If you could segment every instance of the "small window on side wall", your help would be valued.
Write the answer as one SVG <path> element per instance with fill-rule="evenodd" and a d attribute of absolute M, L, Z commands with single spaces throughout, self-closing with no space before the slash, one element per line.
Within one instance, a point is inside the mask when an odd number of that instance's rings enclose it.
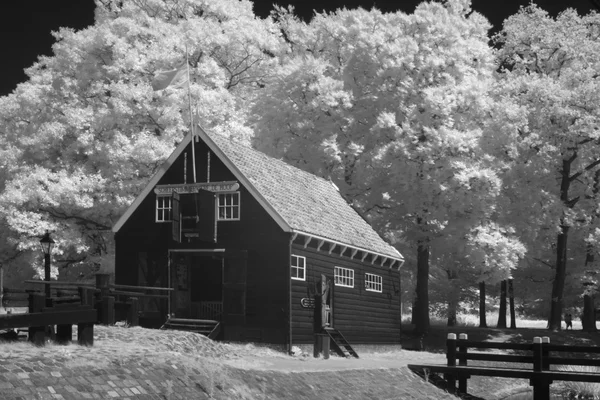
<path fill-rule="evenodd" d="M 240 220 L 240 192 L 234 192 L 232 193 L 221 193 L 218 195 L 217 210 L 218 221 L 223 221 Z"/>
<path fill-rule="evenodd" d="M 156 201 L 156 211 L 155 218 L 156 222 L 172 222 L 172 204 L 170 195 L 166 196 L 157 196 Z"/>
<path fill-rule="evenodd" d="M 382 277 L 378 275 L 367 273 L 365 273 L 365 290 L 368 291 L 378 292 L 381 293 L 382 291 Z"/>
<path fill-rule="evenodd" d="M 334 277 L 335 285 L 338 286 L 353 288 L 354 286 L 354 271 L 355 270 L 336 266 L 334 270 Z"/>
<path fill-rule="evenodd" d="M 302 256 L 292 255 L 291 260 L 291 279 L 296 280 L 300 280 L 305 281 L 306 277 L 306 259 Z"/>

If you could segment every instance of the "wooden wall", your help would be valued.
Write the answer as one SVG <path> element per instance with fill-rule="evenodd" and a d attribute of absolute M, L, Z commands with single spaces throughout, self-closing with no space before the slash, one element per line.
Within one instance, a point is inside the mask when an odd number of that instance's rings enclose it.
<path fill-rule="evenodd" d="M 116 244 L 116 269 L 115 274 L 116 284 L 139 284 L 138 261 L 140 253 L 158 253 L 166 255 L 169 249 L 202 249 L 219 248 L 243 250 L 248 251 L 246 310 L 246 326 L 231 328 L 228 336 L 234 339 L 282 344 L 286 344 L 288 335 L 289 307 L 289 234 L 283 231 L 240 182 L 240 221 L 219 221 L 217 229 L 217 243 L 174 243 L 171 238 L 171 223 L 155 223 L 155 208 L 156 196 L 153 191 L 148 195 L 115 236 Z M 183 152 L 160 180 L 159 184 L 175 184 L 184 183 L 184 157 Z M 195 146 L 197 182 L 207 182 L 207 155 L 209 148 L 202 141 Z M 238 180 L 211 151 L 210 182 Z M 187 183 L 193 182 L 191 147 L 187 149 Z M 165 272 L 167 267 L 165 260 Z"/>
<path fill-rule="evenodd" d="M 399 273 L 396 268 L 383 267 L 355 259 L 351 260 L 348 256 L 339 256 L 334 253 L 330 254 L 326 251 L 318 251 L 312 245 L 305 248 L 301 245 L 294 243 L 292 249 L 292 254 L 306 257 L 306 281 L 292 280 L 292 342 L 299 344 L 313 343 L 313 314 L 314 310 L 305 308 L 300 305 L 301 298 L 307 297 L 307 286 L 319 281 L 322 273 L 329 276 L 333 282 L 335 266 L 354 269 L 354 288 L 334 286 L 333 324 L 348 340 L 352 344 L 400 344 L 400 294 Z M 382 276 L 383 289 L 381 293 L 365 290 L 364 277 L 366 272 Z"/>

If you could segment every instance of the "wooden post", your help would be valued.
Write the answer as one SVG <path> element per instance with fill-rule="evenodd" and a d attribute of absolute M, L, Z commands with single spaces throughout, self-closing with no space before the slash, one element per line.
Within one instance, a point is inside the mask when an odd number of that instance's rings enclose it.
<path fill-rule="evenodd" d="M 534 389 L 534 400 L 545 400 L 549 399 L 549 389 L 550 381 L 542 376 L 534 378 L 530 379 L 530 385 L 532 385 Z M 534 337 L 533 342 L 533 368 L 535 372 L 542 372 L 544 364 L 543 353 L 543 345 L 541 337 Z"/>
<path fill-rule="evenodd" d="M 450 332 L 447 337 L 447 366 L 452 367 L 456 366 L 456 334 Z M 452 373 L 445 373 L 445 379 L 447 383 L 447 391 L 451 394 L 456 394 L 456 376 Z"/>
<path fill-rule="evenodd" d="M 459 334 L 458 347 L 458 366 L 467 366 L 467 361 L 466 357 L 467 353 L 467 348 L 461 341 L 468 341 L 468 335 L 464 333 Z M 458 380 L 458 389 L 459 393 L 463 394 L 467 393 L 467 376 L 460 376 Z"/>
<path fill-rule="evenodd" d="M 72 325 L 70 324 L 66 324 L 62 325 L 57 325 L 56 330 L 56 342 L 61 344 L 65 344 L 69 343 L 72 339 Z"/>
<path fill-rule="evenodd" d="M 29 313 L 32 313 L 41 312 L 42 310 L 46 305 L 46 298 L 44 294 L 37 292 L 30 292 L 28 301 L 29 303 Z"/>
<path fill-rule="evenodd" d="M 134 297 L 132 297 L 131 299 L 130 297 L 130 302 L 128 316 L 128 322 L 129 326 L 138 326 L 139 324 L 139 315 L 138 317 L 139 303 L 138 298 Z"/>
<path fill-rule="evenodd" d="M 114 307 L 115 309 L 115 298 L 111 296 L 107 296 L 102 298 L 100 305 L 99 320 L 100 323 L 106 325 L 113 325 L 115 322 Z"/>
<path fill-rule="evenodd" d="M 93 346 L 93 333 L 94 323 L 83 323 L 78 325 L 78 344 L 88 346 Z"/>
<path fill-rule="evenodd" d="M 542 360 L 542 370 L 547 371 L 545 370 L 550 370 L 549 353 L 547 345 L 551 344 L 550 343 L 550 338 L 548 337 L 542 337 L 542 356 L 541 354 Z"/>
<path fill-rule="evenodd" d="M 97 273 L 96 276 L 96 289 L 100 289 L 101 297 L 105 297 L 108 296 L 109 292 L 109 282 L 110 274 L 102 273 Z"/>

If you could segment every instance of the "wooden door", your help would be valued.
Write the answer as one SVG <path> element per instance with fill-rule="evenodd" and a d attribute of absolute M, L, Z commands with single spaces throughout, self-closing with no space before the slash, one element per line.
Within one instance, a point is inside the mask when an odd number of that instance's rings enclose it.
<path fill-rule="evenodd" d="M 171 257 L 170 267 L 171 281 L 171 286 L 173 290 L 171 293 L 171 300 L 170 313 L 175 315 L 178 318 L 189 318 L 191 310 L 190 291 L 190 286 L 189 282 L 190 274 L 189 268 L 190 259 L 189 255 L 173 253 Z"/>
<path fill-rule="evenodd" d="M 246 290 L 247 268 L 247 251 L 229 251 L 225 251 L 223 271 L 223 317 L 222 321 L 226 327 L 241 326 L 245 324 L 246 312 Z"/>

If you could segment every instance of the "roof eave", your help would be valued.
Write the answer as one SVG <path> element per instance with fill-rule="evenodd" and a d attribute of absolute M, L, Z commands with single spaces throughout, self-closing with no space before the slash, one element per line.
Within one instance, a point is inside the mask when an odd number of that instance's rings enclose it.
<path fill-rule="evenodd" d="M 396 261 L 399 263 L 398 268 L 399 270 L 404 264 L 405 260 L 401 253 L 394 248 L 390 246 L 390 250 L 394 250 L 392 251 L 396 254 L 388 254 L 354 245 L 346 243 L 336 240 L 306 232 L 299 230 L 292 229 L 292 233 L 296 236 L 297 235 L 301 235 L 334 244 L 340 246 L 358 250 L 359 251 L 370 254 L 375 257 L 380 257 L 383 259 L 387 259 Z M 389 265 L 391 267 L 393 263 Z"/>

